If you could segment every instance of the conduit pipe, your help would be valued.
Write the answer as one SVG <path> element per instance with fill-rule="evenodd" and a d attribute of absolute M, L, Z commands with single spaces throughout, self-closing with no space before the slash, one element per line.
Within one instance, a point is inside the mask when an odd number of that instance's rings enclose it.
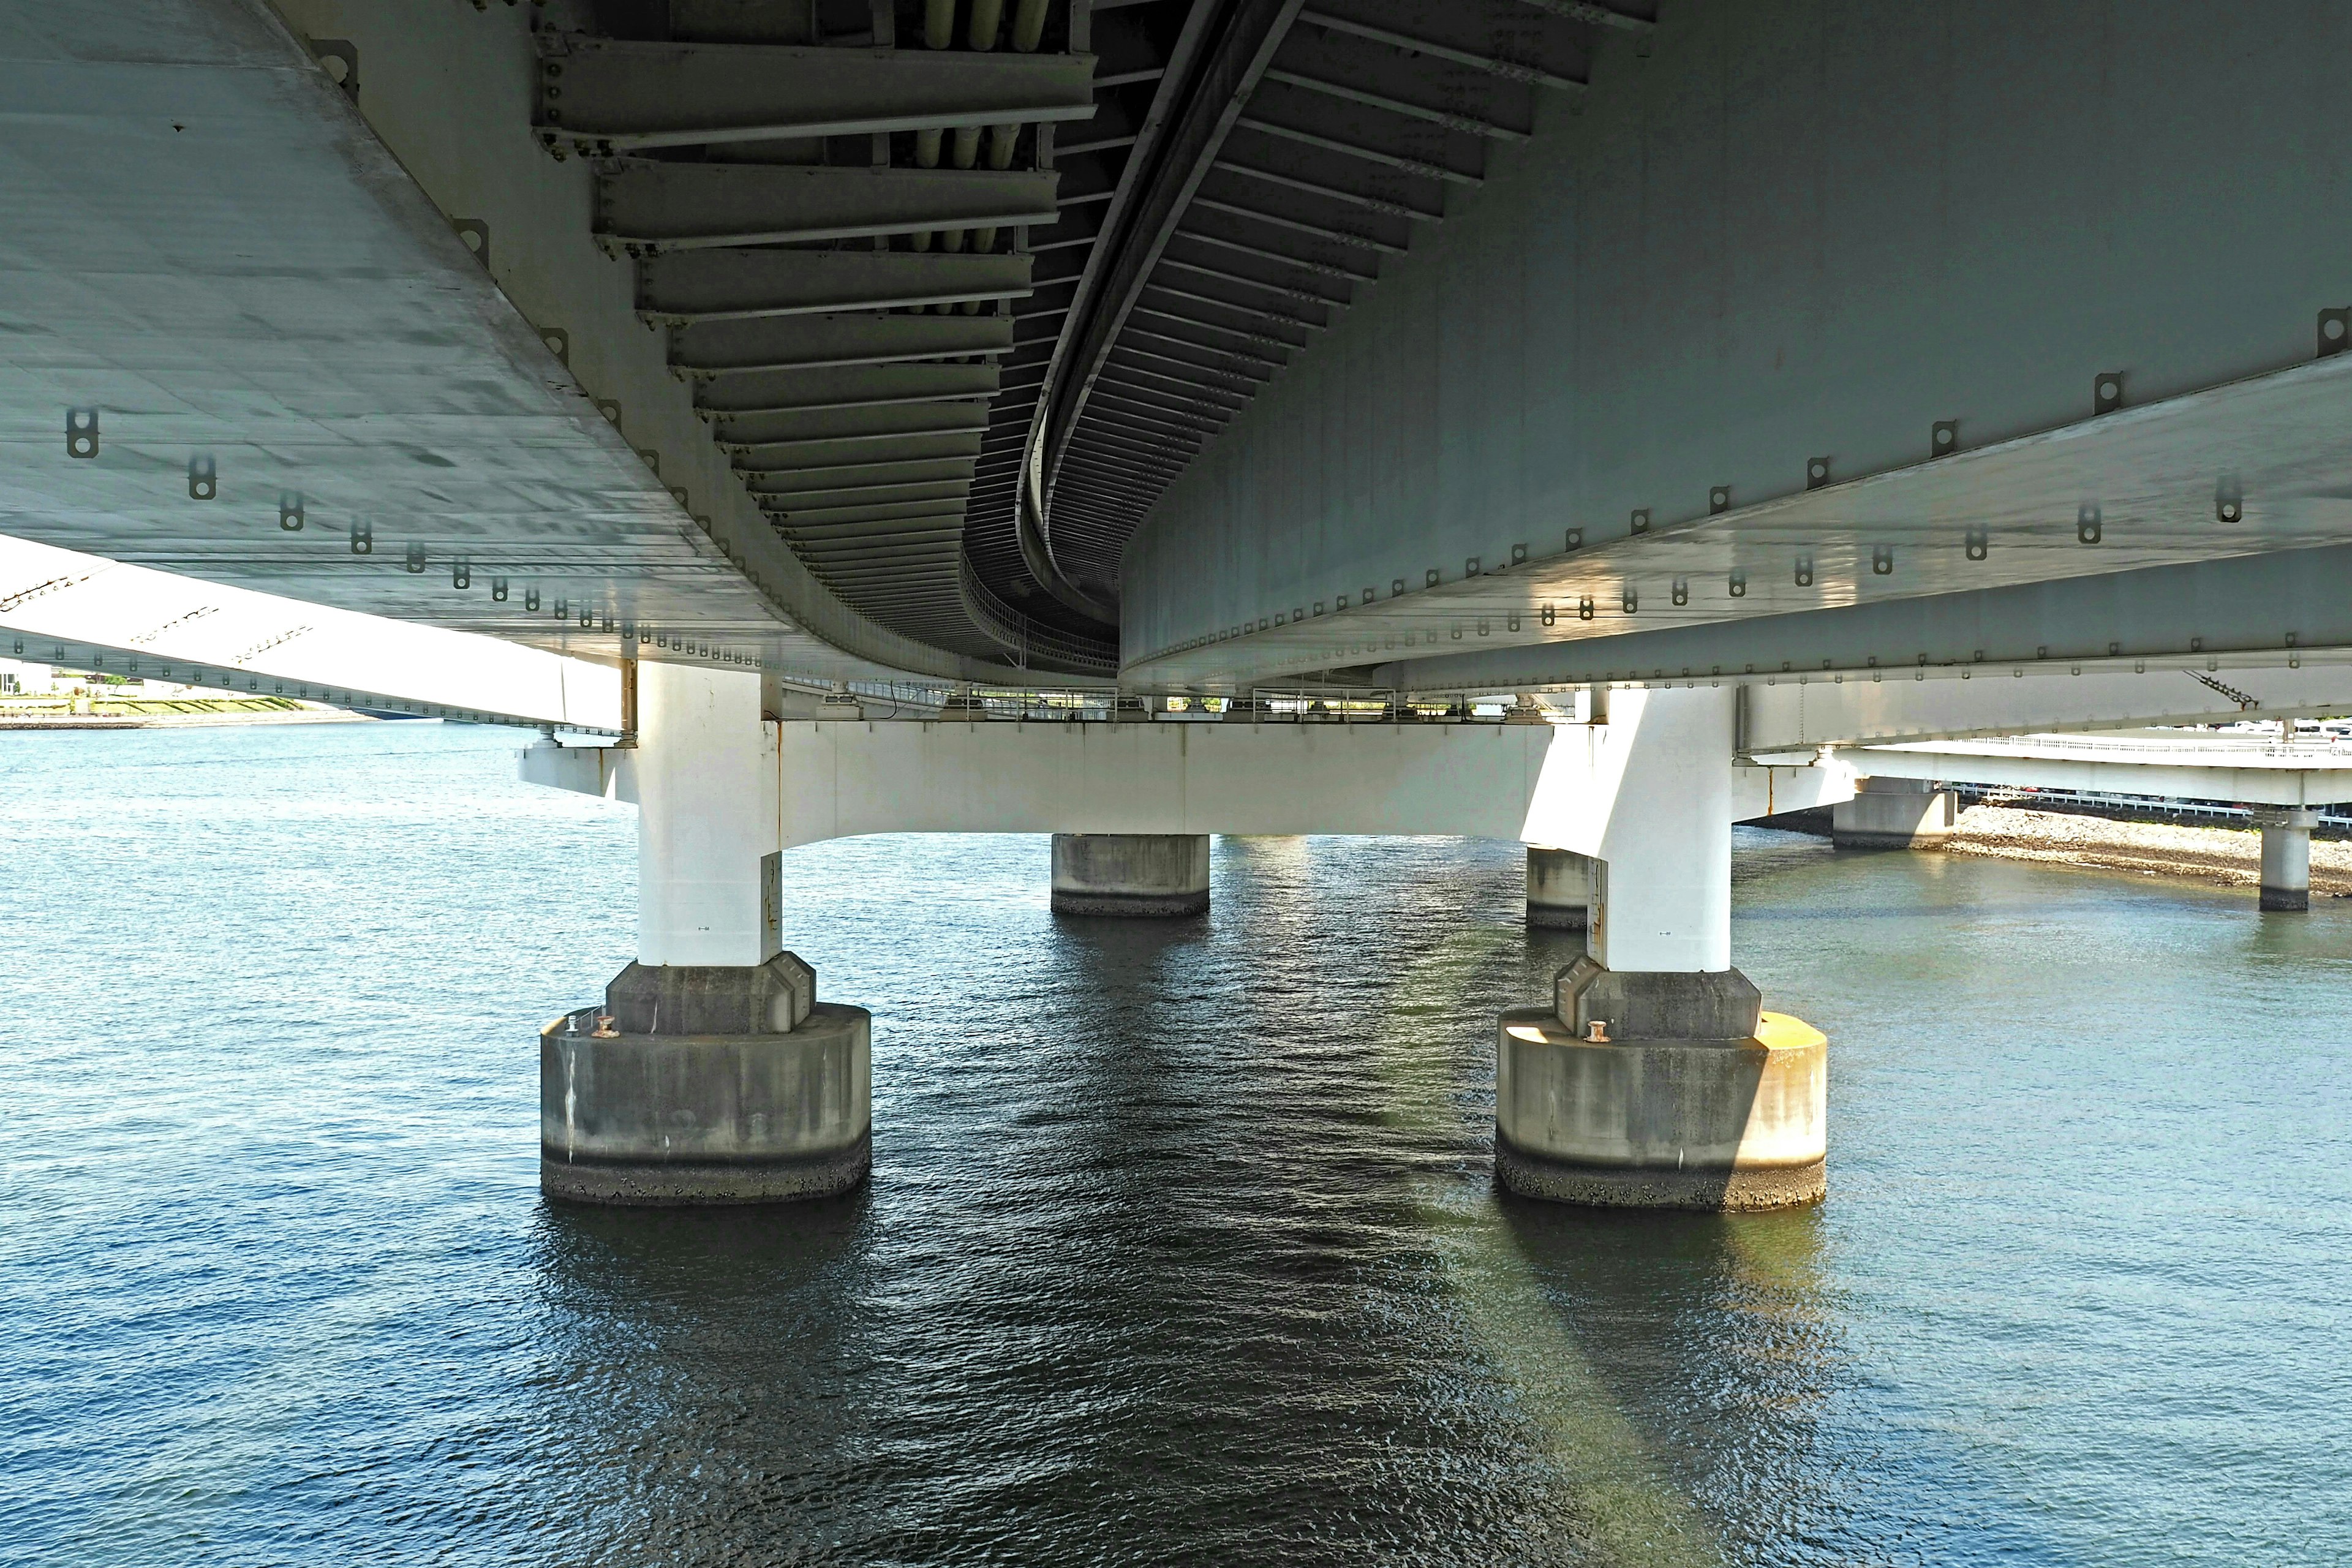
<path fill-rule="evenodd" d="M 1039 47 L 1047 9 L 1046 0 L 1019 0 L 1015 12 L 1012 32 L 1012 47 L 1018 52 L 1033 52 Z"/>
<path fill-rule="evenodd" d="M 956 0 L 926 0 L 923 35 L 926 47 L 934 50 L 949 48 L 953 41 L 956 15 Z M 916 131 L 916 163 L 919 167 L 929 169 L 939 167 L 943 132 L 936 127 Z M 927 252 L 932 245 L 932 234 L 928 230 L 910 235 L 909 247 L 916 252 Z"/>

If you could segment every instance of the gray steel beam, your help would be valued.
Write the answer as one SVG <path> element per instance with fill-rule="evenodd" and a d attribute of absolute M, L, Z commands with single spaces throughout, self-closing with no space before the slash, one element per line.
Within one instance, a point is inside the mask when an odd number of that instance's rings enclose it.
<path fill-rule="evenodd" d="M 1054 222 L 1056 176 L 1050 171 L 871 168 L 756 163 L 695 163 L 626 157 L 599 168 L 593 230 L 603 242 L 638 252 L 692 247 L 769 245 L 986 226 L 1003 227 Z"/>
<path fill-rule="evenodd" d="M 1123 382 L 1160 389 L 1175 388 L 1174 395 L 1192 402 L 1204 402 L 1229 414 L 1237 412 L 1248 403 L 1245 395 L 1222 386 L 1211 387 L 1200 382 L 1169 375 L 1143 366 L 1125 364 L 1115 360 L 1106 364 L 1097 384 L 1117 385 Z"/>
<path fill-rule="evenodd" d="M 912 363 L 809 370 L 743 373 L 696 386 L 696 407 L 709 414 L 740 414 L 790 409 L 817 409 L 887 406 L 958 397 L 988 397 L 999 392 L 1000 381 L 996 364 L 940 364 Z"/>
<path fill-rule="evenodd" d="M 1368 39 L 1333 35 L 1310 28 L 1294 28 L 1276 60 L 1265 72 L 1266 79 L 1495 140 L 1523 142 L 1533 132 L 1533 87 L 1497 79 L 1477 70 L 1422 56 L 1409 56 Z"/>
<path fill-rule="evenodd" d="M 1535 84 L 1568 91 L 1582 91 L 1587 83 L 1561 76 L 1536 63 L 1467 49 L 1429 37 L 1400 32 L 1327 9 L 1310 8 L 1300 11 L 1298 21 L 1328 30 L 1348 34 L 1415 56 L 1442 59 L 1505 79 Z"/>
<path fill-rule="evenodd" d="M 950 537 L 927 542 L 919 552 L 899 555 L 888 554 L 809 556 L 810 566 L 838 584 L 842 591 L 865 602 L 901 608 L 911 605 L 943 606 L 957 604 L 956 561 L 961 543 Z"/>
<path fill-rule="evenodd" d="M 601 153 L 627 149 L 843 135 L 1002 123 L 1044 123 L 1092 118 L 1094 57 L 1039 53 L 873 49 L 617 40 L 549 30 L 537 34 L 541 56 L 534 127 L 542 143 L 553 149 L 585 147 Z"/>
<path fill-rule="evenodd" d="M 637 303 L 641 312 L 678 326 L 695 321 L 877 310 L 1023 298 L 1029 295 L 1032 258 L 1024 255 L 898 251 L 702 248 L 660 253 L 639 260 Z"/>
<path fill-rule="evenodd" d="M 1311 340 L 1310 334 L 1321 329 L 1321 323 L 1310 322 L 1300 318 L 1257 306 L 1224 299 L 1172 284 L 1156 276 L 1147 287 L 1147 293 L 1163 295 L 1194 310 L 1207 309 L 1296 331 L 1296 336 L 1277 339 L 1291 349 L 1304 349 Z M 1205 317 L 1195 315 L 1187 319 L 1206 321 Z"/>
<path fill-rule="evenodd" d="M 1167 480 L 1181 471 L 1187 458 L 1181 456 L 1163 456 L 1129 448 L 1107 450 L 1096 443 L 1066 448 L 1056 467 L 1056 484 L 1066 473 L 1090 472 L 1105 483 L 1096 488 L 1133 488 Z"/>
<path fill-rule="evenodd" d="M 964 511 L 960 502 L 906 501 L 851 507 L 768 509 L 770 518 L 782 531 L 796 538 L 866 537 L 907 531 L 909 523 L 948 519 L 960 528 Z"/>
<path fill-rule="evenodd" d="M 1353 279 L 1339 278 L 1285 258 L 1269 258 L 1286 271 L 1284 279 L 1263 277 L 1251 263 L 1226 259 L 1227 251 L 1206 241 L 1199 246 L 1205 254 L 1179 253 L 1173 248 L 1160 259 L 1160 267 L 1199 278 L 1219 280 L 1328 312 L 1342 309 L 1353 302 Z M 1295 318 L 1300 324 L 1321 328 L 1328 323 L 1307 318 Z M 1180 232 L 1173 242 L 1184 242 L 1190 237 Z"/>
<path fill-rule="evenodd" d="M 1108 405 L 1122 409 L 1135 409 L 1210 433 L 1222 432 L 1229 422 L 1194 402 L 1176 398 L 1152 389 L 1107 382 L 1098 385 L 1097 394 L 1106 398 Z"/>
<path fill-rule="evenodd" d="M 1181 470 L 1181 461 L 1146 457 L 1133 452 L 1107 453 L 1093 447 L 1075 447 L 1066 451 L 1056 468 L 1055 489 L 1080 476 L 1088 476 L 1081 499 L 1095 505 L 1116 496 L 1155 493 L 1152 487 L 1167 482 Z"/>
<path fill-rule="evenodd" d="M 883 364 L 1002 353 L 1012 348 L 1012 317 L 910 314 L 795 318 L 691 325 L 671 332 L 670 363 L 704 380 L 753 372 Z"/>
<path fill-rule="evenodd" d="M 1252 392 L 1270 379 L 1267 375 L 1211 368 L 1192 360 L 1146 349 L 1130 341 L 1134 334 L 1125 332 L 1113 348 L 1111 364 L 1120 363 L 1123 360 L 1150 362 L 1144 368 L 1164 378 L 1227 391 L 1245 399 Z"/>
<path fill-rule="evenodd" d="M 1120 425 L 1138 424 L 1163 430 L 1179 432 L 1205 438 L 1221 432 L 1222 426 L 1178 411 L 1142 403 L 1129 395 L 1122 395 L 1109 389 L 1097 387 L 1097 396 L 1109 411 L 1106 419 Z"/>
<path fill-rule="evenodd" d="M 1442 209 L 1431 204 L 1403 201 L 1397 195 L 1340 184 L 1328 178 L 1309 178 L 1229 156 L 1219 160 L 1214 167 L 1222 172 L 1319 199 L 1353 206 L 1391 216 L 1433 223 L 1443 220 Z"/>
<path fill-rule="evenodd" d="M 862 441 L 839 441 L 751 445 L 730 449 L 739 472 L 771 472 L 796 468 L 826 468 L 864 461 L 879 464 L 924 459 L 977 456 L 981 438 L 978 431 L 957 431 L 929 435 L 888 437 Z"/>
<path fill-rule="evenodd" d="M 1284 351 L 1293 347 L 1278 341 L 1167 312 L 1139 307 L 1133 314 L 1127 336 L 1156 339 L 1251 362 L 1278 370 L 1290 362 L 1265 351 Z M 1204 342 L 1190 333 L 1238 341 L 1252 346 L 1244 348 L 1219 342 Z"/>
<path fill-rule="evenodd" d="M 739 447 L 838 440 L 875 440 L 904 436 L 983 430 L 989 421 L 987 405 L 975 400 L 835 410 L 784 410 L 727 416 L 716 420 L 715 437 L 723 446 Z"/>
<path fill-rule="evenodd" d="M 1377 279 L 1377 264 L 1361 261 L 1347 247 L 1337 247 L 1338 261 L 1271 248 L 1264 243 L 1218 232 L 1188 210 L 1182 226 L 1172 237 L 1213 247 L 1346 284 L 1352 294 L 1352 286 Z"/>
<path fill-rule="evenodd" d="M 1656 25 L 1649 19 L 1627 15 L 1590 0 L 1519 0 L 1520 4 L 1571 20 L 1593 26 L 1640 33 L 1648 33 Z"/>
<path fill-rule="evenodd" d="M 1486 139 L 1271 81 L 1255 96 L 1238 124 L 1253 131 L 1373 162 L 1411 174 L 1475 187 L 1483 181 Z"/>
<path fill-rule="evenodd" d="M 966 479 L 887 481 L 857 485 L 836 485 L 821 489 L 799 485 L 785 488 L 763 482 L 750 487 L 753 495 L 766 503 L 791 508 L 823 508 L 857 504 L 927 500 L 963 501 L 972 491 L 972 480 Z"/>
<path fill-rule="evenodd" d="M 971 478 L 975 461 L 970 455 L 933 458 L 884 458 L 825 466 L 790 466 L 769 469 L 746 468 L 736 470 L 738 479 L 747 486 L 772 489 L 780 493 L 805 488 L 845 489 L 869 482 L 894 482 Z"/>
<path fill-rule="evenodd" d="M 1279 68 L 1267 71 L 1268 79 L 1438 125 L 1493 139 L 1517 142 L 1527 140 L 1529 132 L 1456 112 L 1435 105 L 1417 103 L 1410 100 L 1355 86 L 1342 78 L 1320 76 L 1306 72 Z"/>
<path fill-rule="evenodd" d="M 1115 426 L 1091 420 L 1073 435 L 1068 449 L 1071 453 L 1090 452 L 1124 461 L 1129 455 L 1181 465 L 1196 454 L 1210 437 L 1166 433 L 1123 421 Z"/>
<path fill-rule="evenodd" d="M 1402 255 L 1406 249 L 1411 226 L 1401 224 L 1395 239 L 1345 226 L 1321 212 L 1307 217 L 1307 205 L 1291 197 L 1278 213 L 1223 185 L 1213 192 L 1203 188 L 1185 215 L 1187 234 L 1229 233 L 1234 239 L 1270 256 L 1300 257 L 1355 279 L 1369 280 L 1378 276 L 1379 261 L 1358 254 Z"/>

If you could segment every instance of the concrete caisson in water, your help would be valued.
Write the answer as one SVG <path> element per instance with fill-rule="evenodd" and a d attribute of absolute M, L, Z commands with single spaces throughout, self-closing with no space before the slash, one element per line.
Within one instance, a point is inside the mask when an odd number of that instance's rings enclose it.
<path fill-rule="evenodd" d="M 629 965 L 608 987 L 605 1005 L 561 1016 L 541 1031 L 541 1185 L 551 1198 L 639 1206 L 766 1203 L 831 1195 L 864 1181 L 870 1165 L 870 1016 L 865 1009 L 816 1003 L 813 971 L 788 952 L 756 966 Z"/>
<path fill-rule="evenodd" d="M 1496 1173 L 1503 1184 L 1526 1196 L 1595 1205 L 1719 1210 L 1769 1209 L 1815 1202 L 1825 1194 L 1826 1040 L 1795 1019 L 1760 1012 L 1759 992 L 1738 970 L 1698 973 L 1613 973 L 1587 956 L 1559 973 L 1555 1005 L 1516 1007 L 1502 1014 L 1497 1038 Z"/>
<path fill-rule="evenodd" d="M 1207 835 L 1129 835 L 1056 833 L 1052 839 L 1051 908 L 1055 914 L 1098 916 L 1170 917 L 1197 915 L 1209 908 L 1210 845 Z"/>

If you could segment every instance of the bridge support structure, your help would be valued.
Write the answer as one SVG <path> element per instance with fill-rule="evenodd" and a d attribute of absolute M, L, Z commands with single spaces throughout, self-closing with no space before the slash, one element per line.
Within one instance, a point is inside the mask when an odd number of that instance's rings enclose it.
<path fill-rule="evenodd" d="M 1526 850 L 1526 923 L 1529 928 L 1582 931 L 1588 928 L 1594 869 L 1592 859 L 1574 851 L 1531 845 Z"/>
<path fill-rule="evenodd" d="M 2309 908 L 2310 832 L 2318 814 L 2298 806 L 2258 811 L 2255 816 L 2261 841 L 2260 910 L 2266 911 L 2305 911 Z"/>
<path fill-rule="evenodd" d="M 1051 910 L 1057 915 L 1182 918 L 1206 912 L 1210 900 L 1210 841 L 1206 834 L 1109 834 L 1055 833 L 1051 840 Z"/>
<path fill-rule="evenodd" d="M 1826 1038 L 1795 1019 L 1762 1012 L 1759 990 L 1730 963 L 1729 921 L 1733 700 L 1727 689 L 1652 691 L 1612 706 L 1605 811 L 1587 811 L 1594 866 L 1587 955 L 1559 971 L 1549 1002 L 1505 1010 L 1497 1023 L 1496 1177 L 1521 1195 L 1595 1205 L 1718 1210 L 1766 1209 L 1816 1201 L 1824 1194 Z"/>
<path fill-rule="evenodd" d="M 653 663 L 641 667 L 635 773 L 640 814 L 638 957 L 608 984 L 604 1004 L 556 1018 L 541 1033 L 541 1190 L 561 1200 L 644 1205 L 760 1203 L 829 1195 L 862 1182 L 870 1165 L 870 1017 L 864 1009 L 816 1002 L 814 972 L 782 946 L 781 857 L 775 850 L 777 803 L 773 731 L 762 722 L 758 675 Z"/>
<path fill-rule="evenodd" d="M 1835 847 L 1842 849 L 1940 849 L 1956 828 L 1957 797 L 1952 791 L 1940 789 L 1931 781 L 1895 777 L 1861 779 L 1855 797 L 1832 805 L 1832 837 Z"/>

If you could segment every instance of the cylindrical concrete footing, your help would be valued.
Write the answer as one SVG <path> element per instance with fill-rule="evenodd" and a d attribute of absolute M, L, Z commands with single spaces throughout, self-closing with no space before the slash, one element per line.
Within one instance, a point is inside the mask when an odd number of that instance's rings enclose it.
<path fill-rule="evenodd" d="M 2310 830 L 2315 814 L 2303 808 L 2257 812 L 2255 819 L 2260 827 L 2261 864 L 2259 907 L 2264 911 L 2305 911 L 2309 908 Z"/>
<path fill-rule="evenodd" d="M 541 1187 L 550 1197 L 602 1204 L 651 1205 L 765 1203 L 830 1195 L 863 1181 L 870 1165 L 870 1017 L 865 1009 L 793 1000 L 792 981 L 808 972 L 795 961 L 751 969 L 672 970 L 634 965 L 608 991 L 607 1004 L 559 1017 L 541 1032 Z M 716 1022 L 730 1023 L 746 1032 L 692 1032 Z M 763 984 L 772 973 L 783 975 L 785 991 Z M 674 1021 L 680 1032 L 653 1032 Z"/>
<path fill-rule="evenodd" d="M 1852 800 L 1835 804 L 1832 809 L 1833 844 L 1840 848 L 1883 849 L 1939 848 L 1955 830 L 1958 803 L 1953 792 L 1936 790 L 1927 781 L 1876 777 L 1862 780 L 1862 791 Z"/>
<path fill-rule="evenodd" d="M 1587 930 L 1592 890 L 1592 859 L 1573 851 L 1530 846 L 1526 850 L 1526 922 L 1529 927 L 1575 931 Z"/>
<path fill-rule="evenodd" d="M 1814 1202 L 1825 1195 L 1826 1042 L 1822 1034 L 1793 1019 L 1757 1010 L 1754 989 L 1734 970 L 1722 974 L 1612 975 L 1587 960 L 1562 973 L 1563 1005 L 1516 1007 L 1502 1014 L 1497 1036 L 1496 1173 L 1501 1183 L 1522 1195 L 1594 1205 L 1720 1210 L 1769 1209 Z M 1573 1011 L 1582 1025 L 1562 1022 Z"/>
<path fill-rule="evenodd" d="M 1189 916 L 1204 912 L 1209 907 L 1210 838 L 1205 835 L 1133 835 L 1055 834 L 1052 840 L 1051 909 L 1056 914 L 1132 917 Z"/>

